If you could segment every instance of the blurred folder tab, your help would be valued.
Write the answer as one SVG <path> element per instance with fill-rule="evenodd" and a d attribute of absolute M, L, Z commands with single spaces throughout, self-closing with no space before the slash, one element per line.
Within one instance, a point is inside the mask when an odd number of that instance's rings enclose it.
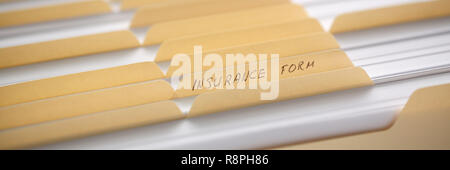
<path fill-rule="evenodd" d="M 189 36 L 219 32 L 223 32 L 229 30 L 246 28 L 276 23 L 307 18 L 307 15 L 302 7 L 294 4 L 285 4 L 283 5 L 279 5 L 267 7 L 256 8 L 252 9 L 226 13 L 194 18 L 180 20 L 169 22 L 154 24 L 147 33 L 144 44 L 147 45 L 152 45 L 159 44 L 166 40 L 174 38 L 180 38 L 185 36 Z"/>
<path fill-rule="evenodd" d="M 194 103 L 193 103 L 188 115 L 190 117 L 203 115 L 223 111 L 251 106 L 296 98 L 322 94 L 337 91 L 361 87 L 373 85 L 373 82 L 363 69 L 358 67 L 353 67 L 303 76 L 282 79 L 279 80 L 279 97 L 275 100 L 261 100 L 260 95 L 265 91 L 260 89 L 256 90 L 249 89 L 239 90 L 218 90 L 213 92 L 201 94 L 195 98 Z"/>
<path fill-rule="evenodd" d="M 390 128 L 375 132 L 348 136 L 326 140 L 319 141 L 281 147 L 275 149 L 450 149 L 450 129 L 448 125 L 450 121 L 450 84 L 441 85 L 428 87 L 416 90 L 411 96 L 403 110 L 399 113 L 397 119 Z"/>
<path fill-rule="evenodd" d="M 107 13 L 111 11 L 109 4 L 103 0 L 85 0 L 87 1 L 72 2 L 52 5 L 34 8 L 28 9 L 19 10 L 11 11 L 0 13 L 0 27 L 19 26 L 19 25 L 36 23 L 61 19 L 67 19 L 75 17 L 87 16 L 96 14 Z"/>
<path fill-rule="evenodd" d="M 417 90 L 412 94 L 404 108 L 400 114 L 424 114 L 436 112 L 446 112 L 450 119 L 450 84 L 444 84 L 440 85 L 422 88 Z"/>
<path fill-rule="evenodd" d="M 171 1 L 175 1 L 173 0 L 120 0 L 121 5 L 121 9 L 124 10 L 136 8 L 143 7 L 143 6 L 157 3 L 162 2 Z"/>
<path fill-rule="evenodd" d="M 389 25 L 422 20 L 441 17 L 450 16 L 450 1 L 446 0 L 438 0 L 434 1 L 414 3 L 382 8 L 362 11 L 344 14 L 340 15 L 335 19 L 330 31 L 330 32 L 334 33 L 338 33 L 354 31 Z"/>
<path fill-rule="evenodd" d="M 110 110 L 145 104 L 170 99 L 173 95 L 173 89 L 166 81 L 161 80 L 134 84 L 92 91 L 57 97 L 9 106 L 0 108 L 0 130 L 23 126 L 78 116 Z"/>
<path fill-rule="evenodd" d="M 204 52 L 230 47 L 238 46 L 248 44 L 252 44 L 265 41 L 280 39 L 286 38 L 299 35 L 304 35 L 316 32 L 324 32 L 320 24 L 315 19 L 310 18 L 306 19 L 298 20 L 280 23 L 235 30 L 228 31 L 197 36 L 192 36 L 183 38 L 167 40 L 162 43 L 155 58 L 155 62 L 168 61 L 177 53 L 193 54 L 193 47 L 197 45 L 201 45 Z"/>
<path fill-rule="evenodd" d="M 345 52 L 339 49 L 328 50 L 324 51 L 305 54 L 301 54 L 301 55 L 282 58 L 279 61 L 279 76 L 281 79 L 300 76 L 329 71 L 347 68 L 350 68 L 354 66 L 352 62 L 348 57 Z"/>
<path fill-rule="evenodd" d="M 16 84 L 0 87 L 0 95 L 2 99 L 0 102 L 0 107 L 3 106 L 10 105 L 42 99 L 65 95 L 99 89 L 106 88 L 133 83 L 156 79 L 164 77 L 164 75 L 157 65 L 152 62 L 141 62 L 143 63 L 138 63 L 115 67 L 67 75 L 44 79 L 37 80 Z"/>
<path fill-rule="evenodd" d="M 89 136 L 102 133 L 130 128 L 157 123 L 183 118 L 184 116 L 173 101 L 162 101 L 160 102 L 152 103 L 133 107 L 110 111 L 103 112 L 82 116 L 66 119 L 49 122 L 35 125 L 0 131 L 0 149 L 19 149 L 56 142 L 60 141 Z"/>
<path fill-rule="evenodd" d="M 137 27 L 148 26 L 160 22 L 165 22 L 169 21 L 203 16 L 220 13 L 248 9 L 265 6 L 280 4 L 285 3 L 289 3 L 289 0 L 197 0 L 175 1 L 170 1 L 163 1 L 159 3 L 151 4 L 138 9 L 131 23 L 131 27 Z"/>
<path fill-rule="evenodd" d="M 2 3 L 0 15 L 0 92 L 0 149 L 17 149 L 31 147 L 145 125 L 149 125 L 142 129 L 129 130 L 97 137 L 57 144 L 56 148 L 103 149 L 238 149 L 265 148 L 288 144 L 302 144 L 283 148 L 300 149 L 362 149 L 450 149 L 449 120 L 450 63 L 449 57 L 450 17 L 450 0 L 415 0 L 351 1 L 328 0 L 324 3 L 284 0 L 61 0 L 28 1 Z M 173 120 L 165 124 L 153 126 L 152 124 Z M 183 126 L 187 123 L 195 122 L 195 126 Z M 253 140 L 263 135 L 264 140 Z"/>
<path fill-rule="evenodd" d="M 280 79 L 285 79 L 318 73 L 354 67 L 352 63 L 345 53 L 338 49 L 334 50 L 331 50 L 313 53 L 304 54 L 296 56 L 285 57 L 279 59 L 279 66 L 278 70 Z M 225 83 L 229 77 L 237 78 L 239 74 L 241 76 L 237 79 L 244 79 L 248 88 L 248 86 L 250 79 L 259 79 L 259 73 L 263 72 L 267 73 L 267 79 L 269 80 L 272 74 L 272 69 L 262 69 L 250 70 L 248 64 L 235 66 L 238 70 L 242 67 L 242 71 L 233 72 L 233 75 L 229 76 L 228 69 L 234 69 L 234 67 L 230 67 L 222 68 L 222 75 L 220 78 L 206 75 L 207 74 L 202 73 L 204 77 L 201 79 L 195 79 L 194 74 L 191 74 L 192 85 L 194 90 L 190 89 L 178 88 L 175 92 L 174 98 L 180 98 L 198 95 L 203 93 L 212 91 L 217 89 L 217 82 Z M 272 60 L 267 60 L 267 65 L 271 65 Z M 213 83 L 210 82 L 211 79 L 215 79 Z M 200 86 L 200 81 L 203 84 Z M 213 86 L 209 84 L 215 84 Z M 198 86 L 203 88 L 197 88 Z"/>
<path fill-rule="evenodd" d="M 254 44 L 240 46 L 221 49 L 207 52 L 208 53 L 203 54 L 204 59 L 208 54 L 217 54 L 222 57 L 222 61 L 226 61 L 225 58 L 227 54 L 242 54 L 246 55 L 251 54 L 267 54 L 269 58 L 271 54 L 278 54 L 280 58 L 320 51 L 332 49 L 338 49 L 339 45 L 338 43 L 331 34 L 323 32 L 324 33 L 316 33 L 305 35 L 301 35 L 282 39 L 278 40 L 267 41 Z M 167 73 L 167 76 L 171 76 L 180 66 L 171 65 Z M 190 55 L 191 61 L 193 61 L 194 57 L 193 55 Z M 192 66 L 195 63 L 191 63 Z M 223 65 L 226 66 L 231 66 L 229 65 Z M 226 62 L 223 63 L 226 64 Z"/>
<path fill-rule="evenodd" d="M 0 48 L 0 68 L 12 67 L 17 66 L 36 63 L 79 56 L 124 49 L 138 47 L 140 44 L 132 32 L 128 30 L 119 31 L 97 34 L 83 36 L 56 40 L 24 45 L 4 48 Z"/>

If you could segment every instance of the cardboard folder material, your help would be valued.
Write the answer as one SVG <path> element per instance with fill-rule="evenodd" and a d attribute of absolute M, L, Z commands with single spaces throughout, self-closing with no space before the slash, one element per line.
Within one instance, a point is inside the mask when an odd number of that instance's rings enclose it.
<path fill-rule="evenodd" d="M 408 4 L 383 8 L 376 9 L 357 12 L 344 14 L 339 16 L 335 19 L 330 31 L 330 32 L 334 33 L 338 33 L 354 31 L 371 28 L 389 25 L 421 20 L 442 17 L 446 16 L 450 16 L 450 1 L 446 0 L 435 0 L 437 1 L 424 2 Z"/>
<path fill-rule="evenodd" d="M 317 73 L 353 67 L 352 63 L 345 53 L 341 50 L 336 49 L 323 52 L 311 53 L 302 55 L 280 58 L 279 61 L 279 78 L 284 79 Z M 203 93 L 212 91 L 217 89 L 224 88 L 227 83 L 232 84 L 236 87 L 236 84 L 240 82 L 245 82 L 246 87 L 249 87 L 249 83 L 252 79 L 256 81 L 263 76 L 269 80 L 271 80 L 271 60 L 267 60 L 268 67 L 264 69 L 258 68 L 250 70 L 247 64 L 239 66 L 223 68 L 219 70 L 223 73 L 219 78 L 212 75 L 207 75 L 202 73 L 203 77 L 199 79 L 195 79 L 194 74 L 190 74 L 191 82 L 191 87 L 187 89 L 180 87 L 175 91 L 174 98 L 179 98 L 198 95 Z M 241 66 L 243 71 L 234 71 L 232 75 L 230 75 L 226 72 L 230 69 L 234 69 Z"/>
<path fill-rule="evenodd" d="M 0 27 L 18 26 L 19 25 L 35 23 L 55 20 L 62 19 L 85 16 L 110 12 L 111 11 L 110 7 L 108 3 L 102 0 L 86 0 L 88 1 L 73 2 L 47 6 L 35 8 L 11 11 L 0 13 Z"/>
<path fill-rule="evenodd" d="M 285 3 L 289 3 L 289 0 L 188 0 L 186 1 L 166 1 L 159 3 L 151 4 L 138 9 L 131 23 L 131 27 L 137 27 L 148 26 L 160 22 L 165 22 L 175 20 L 197 17 L 220 13 L 227 12 L 235 11 L 259 7 L 280 4 Z"/>
<path fill-rule="evenodd" d="M 50 41 L 5 48 L 0 48 L 0 68 L 10 67 L 47 61 L 67 58 L 110 51 L 136 47 L 138 47 L 140 44 L 132 32 L 127 30 L 121 31 L 89 35 L 71 38 Z"/>
<path fill-rule="evenodd" d="M 61 76 L 51 78 L 43 79 L 0 87 L 0 107 L 10 105 L 42 99 L 65 95 L 82 92 L 99 89 L 106 88 L 128 84 L 156 79 L 164 77 L 164 75 L 157 65 L 152 62 L 143 62 L 128 65 L 96 70 Z"/>
<path fill-rule="evenodd" d="M 316 32 L 325 32 L 317 20 L 310 18 L 280 23 L 235 30 L 198 36 L 192 36 L 183 38 L 167 40 L 162 43 L 155 58 L 155 62 L 168 61 L 176 54 L 180 53 L 189 54 L 193 54 L 194 46 L 201 45 L 204 52 L 248 44 L 251 44 L 266 41 L 286 38 L 294 36 L 308 34 Z"/>
<path fill-rule="evenodd" d="M 221 49 L 213 51 L 210 51 L 202 55 L 203 59 L 209 54 L 216 54 L 222 57 L 223 64 L 225 68 L 227 54 L 244 54 L 242 55 L 255 54 L 257 55 L 262 54 L 266 54 L 269 56 L 272 54 L 277 54 L 281 57 L 285 57 L 308 53 L 331 49 L 339 49 L 339 44 L 331 34 L 322 32 L 324 33 L 314 33 L 306 35 L 301 35 L 278 40 L 267 41 L 255 44 L 246 45 Z M 174 72 L 181 66 L 173 66 L 171 65 L 167 73 L 168 77 L 172 76 Z M 194 62 L 194 56 L 190 54 L 192 69 Z"/>
<path fill-rule="evenodd" d="M 272 23 L 279 23 L 285 21 L 289 21 L 307 18 L 307 15 L 302 7 L 294 4 L 285 4 L 283 5 L 278 5 L 274 6 L 257 8 L 239 11 L 206 16 L 162 23 L 154 24 L 147 33 L 144 43 L 146 45 L 152 45 L 159 44 L 166 40 L 188 36 L 218 32 L 223 32 L 229 30 L 253 27 L 260 25 L 266 25 Z"/>
<path fill-rule="evenodd" d="M 399 113 L 397 119 L 391 127 L 379 131 L 342 137 L 318 141 L 279 147 L 273 149 L 450 149 L 450 97 L 450 84 L 446 84 L 436 86 L 428 87 L 417 90 L 411 96 L 403 110 Z"/>
<path fill-rule="evenodd" d="M 171 98 L 173 94 L 173 89 L 165 80 L 157 80 L 155 81 L 139 83 L 124 86 L 120 86 L 106 89 L 92 91 L 57 97 L 9 106 L 0 108 L 0 130 L 50 121 L 67 118 L 99 112 L 127 107 L 149 103 L 158 101 L 167 100 Z"/>
<path fill-rule="evenodd" d="M 262 104 L 308 96 L 317 95 L 337 91 L 373 85 L 373 82 L 363 69 L 358 67 L 349 68 L 314 74 L 290 78 L 279 80 L 279 97 L 275 100 L 260 100 L 260 94 L 264 91 L 260 89 L 256 90 L 249 89 L 239 90 L 217 90 L 212 92 L 201 94 L 196 97 L 189 112 L 188 117 L 203 115 L 223 111 Z"/>
<path fill-rule="evenodd" d="M 183 118 L 184 116 L 173 101 L 162 101 L 159 102 L 141 105 L 117 110 L 102 112 L 66 119 L 28 126 L 0 131 L 0 149 L 18 149 L 31 147 L 56 142 L 103 133 L 112 131 L 119 130 L 168 121 Z"/>

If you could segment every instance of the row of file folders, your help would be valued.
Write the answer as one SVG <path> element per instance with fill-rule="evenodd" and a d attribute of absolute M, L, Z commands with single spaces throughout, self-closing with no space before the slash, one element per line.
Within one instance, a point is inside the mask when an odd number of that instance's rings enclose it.
<path fill-rule="evenodd" d="M 8 83 L 0 87 L 0 148 L 8 149 L 29 147 L 117 130 L 181 119 L 257 105 L 373 85 L 377 83 L 365 70 L 352 62 L 333 35 L 390 25 L 450 16 L 450 1 L 442 0 L 412 3 L 343 14 L 336 16 L 330 28 L 325 28 L 321 22 L 310 16 L 303 7 L 286 0 L 160 0 L 153 1 L 133 0 L 122 0 L 119 7 L 112 8 L 118 1 L 89 0 L 69 2 L 28 9 L 14 10 L 0 13 L 0 28 L 13 29 L 22 25 L 132 10 L 136 10 L 130 25 L 130 29 L 84 35 L 3 47 L 0 51 L 0 69 L 7 69 L 56 60 L 78 57 L 105 55 L 127 56 L 132 55 L 147 55 L 146 59 L 139 62 L 28 81 Z M 180 88 L 178 84 L 168 81 L 179 67 L 169 64 L 175 54 L 184 53 L 194 58 L 193 46 L 202 45 L 203 56 L 214 53 L 223 56 L 236 53 L 251 54 L 279 54 L 278 72 L 279 80 L 279 97 L 275 100 L 260 100 L 261 89 L 249 89 L 227 90 L 210 88 L 188 89 Z M 146 32 L 142 42 L 131 29 L 144 28 Z M 234 73 L 231 77 L 248 74 L 253 70 L 246 70 L 250 62 L 237 67 L 243 67 L 245 71 Z M 233 65 L 224 63 L 217 68 L 224 72 Z M 209 66 L 202 66 L 201 73 L 212 68 Z M 269 56 L 265 62 L 273 62 Z M 226 74 L 220 82 L 226 82 Z M 196 73 L 191 69 L 191 77 Z M 197 84 L 195 78 L 191 84 Z M 268 69 L 268 75 L 272 75 Z"/>

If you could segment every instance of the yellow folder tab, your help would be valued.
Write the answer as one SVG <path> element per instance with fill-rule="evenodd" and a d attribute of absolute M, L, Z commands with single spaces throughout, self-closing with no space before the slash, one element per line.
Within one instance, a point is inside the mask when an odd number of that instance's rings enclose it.
<path fill-rule="evenodd" d="M 103 112 L 82 116 L 39 124 L 17 128 L 0 131 L 0 149 L 18 149 L 25 148 L 82 137 L 119 130 L 157 123 L 184 118 L 184 116 L 173 101 L 161 101 L 158 102 L 147 104 L 121 109 Z"/>
<path fill-rule="evenodd" d="M 160 22 L 165 22 L 169 21 L 203 16 L 220 13 L 240 10 L 284 3 L 289 3 L 289 0 L 189 0 L 180 2 L 174 1 L 165 1 L 160 3 L 139 8 L 134 17 L 131 24 L 131 27 L 139 27 L 146 26 Z"/>
<path fill-rule="evenodd" d="M 302 55 L 280 58 L 279 61 L 279 78 L 283 79 L 323 72 L 347 68 L 353 67 L 352 62 L 342 50 L 337 49 L 335 50 L 330 50 L 322 52 L 311 53 Z M 191 86 L 187 89 L 180 87 L 175 91 L 174 98 L 179 98 L 198 95 L 203 93 L 212 91 L 223 86 L 224 87 L 228 84 L 233 84 L 235 85 L 240 82 L 245 82 L 247 88 L 251 80 L 258 80 L 261 78 L 271 79 L 271 60 L 267 60 L 268 68 L 256 68 L 250 69 L 248 63 L 240 66 L 236 66 L 236 68 L 243 67 L 242 71 L 238 71 L 238 69 L 231 74 L 228 69 L 234 69 L 234 67 L 228 67 L 221 70 L 222 72 L 221 77 L 217 77 L 203 73 L 201 78 L 195 78 L 193 74 L 190 76 L 191 80 Z"/>
<path fill-rule="evenodd" d="M 173 1 L 175 0 L 121 0 L 121 9 L 123 10 L 137 8 L 142 7 L 146 5 L 155 4 L 160 2 Z"/>
<path fill-rule="evenodd" d="M 276 39 L 280 39 L 317 32 L 324 32 L 324 31 L 320 24 L 314 19 L 309 18 L 307 19 L 297 20 L 280 23 L 235 30 L 198 36 L 192 36 L 183 38 L 167 40 L 163 42 L 159 49 L 154 62 L 169 61 L 176 54 L 180 53 L 189 54 L 193 54 L 194 46 L 201 45 L 204 52 L 230 47 L 267 41 Z"/>
<path fill-rule="evenodd" d="M 274 149 L 450 149 L 450 97 L 450 84 L 445 84 L 436 86 L 428 87 L 417 90 L 412 94 L 403 110 L 399 114 L 397 119 L 391 127 L 379 131 L 330 139 L 280 147 Z"/>
<path fill-rule="evenodd" d="M 373 83 L 369 76 L 365 72 L 364 70 L 358 67 L 352 67 L 338 70 L 290 78 L 279 80 L 279 94 L 277 100 L 261 100 L 260 95 L 263 90 L 253 90 L 249 89 L 241 90 L 218 90 L 211 92 L 202 94 L 196 97 L 187 117 L 197 116 L 217 112 L 251 106 L 296 98 L 322 94 L 342 90 L 372 85 Z"/>
<path fill-rule="evenodd" d="M 170 99 L 173 95 L 173 90 L 169 83 L 161 79 L 156 81 L 146 82 L 92 91 L 57 97 L 9 106 L 0 108 L 0 130 L 27 125 L 66 118 L 115 109 Z"/>
<path fill-rule="evenodd" d="M 313 52 L 331 49 L 339 49 L 339 44 L 331 34 L 323 32 L 324 33 L 316 33 L 291 37 L 279 40 L 275 40 L 263 42 L 255 44 L 246 45 L 210 51 L 202 55 L 203 59 L 210 54 L 216 54 L 222 57 L 222 59 L 224 66 L 228 66 L 226 61 L 226 55 L 229 54 L 244 54 L 242 55 L 255 54 L 257 55 L 262 54 L 266 54 L 270 57 L 271 54 L 277 54 L 281 57 L 291 56 Z M 167 77 L 171 77 L 175 71 L 179 69 L 183 65 L 175 66 L 171 65 L 168 70 Z M 191 62 L 191 68 L 194 68 L 194 56 L 190 54 Z"/>
<path fill-rule="evenodd" d="M 10 67 L 47 61 L 67 58 L 110 51 L 136 47 L 138 47 L 140 44 L 134 35 L 131 31 L 126 30 L 124 31 L 120 31 L 98 34 L 77 37 L 30 44 L 19 46 L 3 48 L 0 48 L 0 68 Z"/>
<path fill-rule="evenodd" d="M 77 2 L 66 3 L 35 8 L 19 10 L 15 11 L 11 11 L 0 13 L 0 27 L 16 26 L 26 24 L 63 19 L 71 18 L 76 17 L 87 16 L 97 14 L 110 12 L 111 11 L 110 7 L 108 3 L 102 0 L 89 0 Z"/>
<path fill-rule="evenodd" d="M 42 99 L 70 94 L 87 91 L 123 85 L 133 83 L 156 79 L 164 77 L 164 75 L 157 65 L 152 62 L 144 62 L 142 63 L 138 63 L 115 67 L 91 71 L 67 75 L 44 79 L 27 82 L 0 87 L 0 107 L 3 106 L 10 105 Z"/>
<path fill-rule="evenodd" d="M 339 16 L 335 19 L 330 31 L 330 32 L 335 33 L 354 31 L 371 28 L 383 26 L 427 19 L 448 16 L 450 15 L 450 1 L 446 0 L 437 0 L 435 1 L 414 3 L 377 9 L 363 11 L 351 13 L 344 14 Z"/>
<path fill-rule="evenodd" d="M 257 8 L 213 15 L 201 17 L 180 20 L 156 24 L 151 27 L 146 36 L 144 44 L 149 45 L 159 44 L 168 39 L 179 38 L 186 36 L 190 36 L 198 34 L 205 34 L 217 32 L 223 32 L 227 30 L 254 27 L 260 25 L 266 25 L 272 23 L 279 23 L 285 21 L 289 21 L 307 18 L 307 15 L 302 7 L 294 4 L 285 4 L 283 5 L 278 5 L 274 6 Z"/>

